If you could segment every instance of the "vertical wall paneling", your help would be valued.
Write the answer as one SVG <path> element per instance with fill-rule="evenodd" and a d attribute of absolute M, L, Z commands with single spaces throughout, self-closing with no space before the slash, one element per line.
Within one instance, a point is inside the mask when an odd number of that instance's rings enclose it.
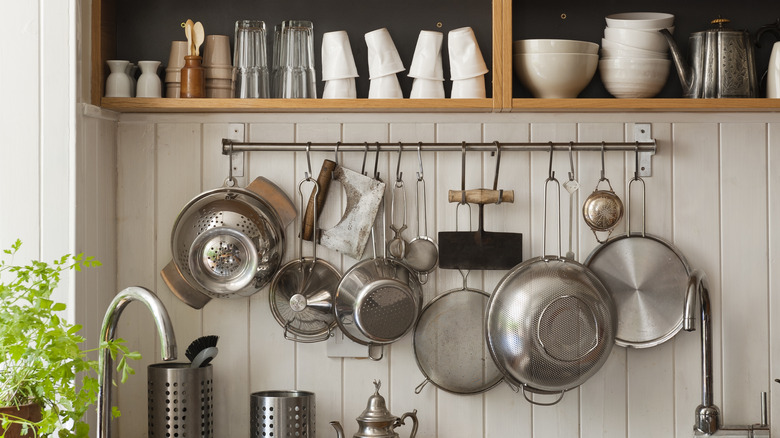
<path fill-rule="evenodd" d="M 767 302 L 767 167 L 766 124 L 721 124 L 721 181 L 722 307 L 723 365 L 723 400 L 724 420 L 730 423 L 750 424 L 757 421 L 759 393 L 769 388 L 768 351 L 768 316 L 765 310 Z M 753 366 L 745 367 L 745 358 L 749 358 Z"/>
<path fill-rule="evenodd" d="M 528 207 L 531 196 L 530 189 L 530 153 L 526 152 L 502 153 L 498 189 L 514 189 L 515 200 L 513 204 L 504 204 L 500 206 L 486 206 L 485 228 L 490 231 L 500 231 L 523 233 L 523 244 L 522 251 L 524 260 L 530 258 L 530 212 Z M 484 427 L 486 436 L 500 435 L 509 430 L 519 432 L 518 436 L 529 436 L 532 429 L 531 407 L 520 395 L 515 393 L 502 381 L 498 386 L 490 390 L 485 396 L 485 414 Z M 529 125 L 525 123 L 509 124 L 494 123 L 484 125 L 484 141 L 524 142 L 529 141 Z M 484 284 L 470 286 L 475 288 L 482 287 L 488 294 L 492 293 L 497 283 L 507 271 L 484 271 Z M 485 154 L 482 187 L 492 188 L 495 169 L 495 158 Z M 489 357 L 489 351 L 484 353 Z"/>
<path fill-rule="evenodd" d="M 294 344 L 283 339 L 281 327 L 272 316 L 269 305 L 268 287 L 249 298 L 248 355 L 249 372 L 248 387 L 250 393 L 269 390 L 290 390 L 294 389 L 311 390 L 311 388 L 300 384 L 296 387 L 295 370 L 296 357 Z M 247 183 L 260 175 L 278 184 L 292 200 L 297 199 L 293 196 L 294 176 L 294 161 L 291 153 L 279 152 L 245 153 Z M 258 123 L 248 125 L 245 129 L 247 140 L 254 141 L 278 141 L 289 142 L 294 141 L 294 124 L 282 124 Z M 290 260 L 295 256 L 295 225 L 290 225 L 285 231 L 285 259 Z M 243 404 L 248 406 L 250 402 L 248 398 L 243 400 L 232 399 L 231 404 Z M 206 148 L 219 148 L 220 144 L 207 144 Z M 325 394 L 318 394 L 319 403 Z"/>
<path fill-rule="evenodd" d="M 710 189 L 719 185 L 719 145 L 718 125 L 714 123 L 676 123 L 673 129 L 673 205 L 674 245 L 685 255 L 692 269 L 700 269 L 707 275 L 715 325 L 719 327 L 721 310 L 720 283 L 720 268 L 718 257 L 720 250 L 720 205 L 717 191 Z M 697 322 L 695 332 L 682 331 L 674 338 L 675 430 L 678 436 L 688 433 L 694 423 L 694 410 L 701 402 L 701 326 Z M 720 350 L 719 345 L 720 333 L 714 333 L 714 370 L 720 370 Z M 721 397 L 719 390 L 714 401 L 720 406 Z M 721 372 L 715 372 L 715 376 L 721 376 Z"/>
<path fill-rule="evenodd" d="M 580 387 L 581 433 L 582 438 L 593 437 L 626 437 L 626 420 L 626 349 L 615 345 L 608 360 L 600 370 Z M 582 218 L 582 204 L 595 188 L 600 179 L 601 165 L 601 153 L 574 153 L 575 177 L 580 184 L 580 188 L 575 194 L 574 212 L 575 222 L 573 227 L 575 256 L 578 261 L 584 262 L 597 244 L 596 238 Z M 622 123 L 582 123 L 578 125 L 577 141 L 623 141 L 624 127 Z M 625 202 L 625 185 L 626 177 L 623 166 L 623 153 L 617 152 L 605 153 L 605 175 L 620 198 Z M 557 174 L 562 183 L 568 180 L 568 167 L 558 168 Z M 613 230 L 613 235 L 619 235 L 625 231 L 625 219 Z M 564 207 L 564 236 L 567 235 L 568 207 Z M 569 193 L 564 189 L 562 195 L 568 204 Z M 599 189 L 609 189 L 605 181 L 599 184 Z M 607 233 L 599 233 L 601 241 L 606 239 Z M 568 237 L 564 237 L 564 252 L 568 244 Z M 578 245 L 578 235 L 582 243 Z"/>
<path fill-rule="evenodd" d="M 769 278 L 769 309 L 770 315 L 777 315 L 780 309 L 780 260 L 780 172 L 769 172 L 769 191 L 768 195 L 769 209 Z M 775 391 L 779 384 L 773 380 L 780 377 L 780 357 L 778 357 L 778 350 L 771 348 L 780 337 L 780 326 L 776 318 L 770 318 L 770 371 L 769 398 L 770 415 L 769 419 L 773 434 L 779 434 L 777 424 L 780 419 L 780 392 Z M 770 122 L 768 132 L 768 156 L 767 169 L 776 169 L 780 167 L 780 124 Z"/>
<path fill-rule="evenodd" d="M 469 422 L 461 423 L 452 422 L 453 418 L 483 412 L 483 395 L 459 396 L 438 389 L 437 402 L 437 426 L 438 436 L 478 436 L 482 434 L 484 426 L 482 417 L 471 416 Z M 455 230 L 455 218 L 456 204 L 447 203 L 447 191 L 452 189 L 461 190 L 461 153 L 439 153 L 437 161 L 437 189 L 434 197 L 438 211 L 437 218 L 438 229 L 444 231 Z M 478 123 L 466 123 L 458 124 L 442 123 L 437 125 L 437 140 L 441 142 L 482 142 L 482 126 Z M 482 187 L 482 153 L 474 152 L 467 152 L 465 179 L 466 190 Z M 463 281 L 457 270 L 441 269 L 437 278 L 437 291 L 443 291 L 462 287 Z M 468 276 L 469 284 L 482 288 L 482 272 L 473 271 Z M 466 230 L 468 226 L 467 208 L 460 207 L 459 230 Z M 472 229 L 476 230 L 478 218 L 476 206 L 472 206 Z"/>
<path fill-rule="evenodd" d="M 158 274 L 156 261 L 155 202 L 156 181 L 155 174 L 155 125 L 151 123 L 120 124 L 118 129 L 117 156 L 118 167 L 116 212 L 117 218 L 117 291 L 130 286 L 140 286 L 145 287 L 161 295 L 169 292 L 156 289 Z M 142 354 L 142 359 L 132 364 L 136 371 L 124 385 L 120 385 L 116 391 L 122 415 L 115 423 L 113 430 L 118 431 L 120 436 L 128 437 L 138 433 L 139 425 L 147 421 L 147 404 L 137 402 L 147 398 L 147 366 L 157 361 L 160 347 L 153 319 L 150 312 L 140 302 L 128 306 L 123 312 L 117 331 L 119 336 L 126 340 L 128 347 Z M 177 339 L 179 352 L 182 357 L 185 346 L 182 339 Z M 169 242 L 164 233 L 160 233 L 159 240 Z"/>
<path fill-rule="evenodd" d="M 202 309 L 203 335 L 219 335 L 218 347 L 222 359 L 230 357 L 231 367 L 215 367 L 213 371 L 214 385 L 214 428 L 226 436 L 249 436 L 249 421 L 231 421 L 231 418 L 249 418 L 249 389 L 246 383 L 249 378 L 248 344 L 250 310 L 246 299 L 240 296 L 222 299 L 215 299 Z M 225 123 L 207 123 L 202 125 L 202 190 L 209 190 L 223 186 L 225 180 L 229 174 L 229 157 L 221 153 L 221 139 L 229 136 L 229 125 Z M 236 177 L 238 186 L 245 186 L 247 182 L 246 177 Z M 182 339 L 182 346 L 187 345 L 198 336 Z"/>
<path fill-rule="evenodd" d="M 387 407 L 396 415 L 416 409 L 420 421 L 419 436 L 436 436 L 436 387 L 431 384 L 426 385 L 419 395 L 414 393 L 415 387 L 426 379 L 416 364 L 412 333 L 393 344 L 390 365 L 390 386 L 386 389 L 392 396 Z M 407 219 L 408 229 L 403 235 L 407 242 L 418 236 L 417 203 L 416 193 L 417 189 L 418 155 L 415 148 L 404 148 L 401 168 L 407 199 Z M 423 207 L 422 183 L 420 186 L 420 208 L 426 208 L 428 223 L 428 235 L 435 239 L 435 211 L 434 198 L 436 178 L 435 153 L 423 151 L 423 181 L 426 190 L 427 204 Z M 431 123 L 390 124 L 390 141 L 417 142 L 431 142 L 435 140 L 435 125 Z M 430 274 L 427 282 L 423 286 L 424 304 L 428 303 L 436 294 L 436 270 Z M 425 233 L 423 211 L 421 210 L 419 219 L 420 233 Z M 390 169 L 395 173 L 395 162 L 391 160 Z M 398 432 L 403 436 L 406 432 Z"/>
<path fill-rule="evenodd" d="M 171 259 L 170 234 L 175 220 L 183 206 L 202 191 L 201 158 L 201 125 L 196 123 L 175 124 L 171 123 L 158 123 L 156 130 L 156 176 L 157 188 L 155 200 L 156 204 L 156 222 L 155 226 L 158 237 L 156 244 L 157 272 L 157 291 L 171 318 L 179 348 L 179 361 L 186 361 L 184 354 L 188 341 L 202 335 L 202 318 L 201 311 L 192 308 L 177 298 L 167 287 L 159 276 L 159 272 Z"/>
<path fill-rule="evenodd" d="M 283 338 L 283 329 L 270 314 L 268 287 L 246 299 L 212 301 L 202 312 L 191 309 L 171 294 L 159 277 L 159 271 L 170 259 L 170 229 L 179 210 L 197 193 L 221 185 L 226 175 L 226 157 L 220 154 L 220 141 L 232 120 L 223 116 L 196 120 L 184 115 L 163 122 L 134 115 L 112 132 L 112 122 L 87 124 L 77 169 L 94 169 L 90 175 L 78 176 L 79 196 L 110 198 L 107 190 L 90 186 L 112 184 L 110 175 L 96 169 L 113 155 L 88 144 L 111 143 L 110 136 L 116 136 L 117 287 L 139 284 L 156 289 L 172 316 L 182 356 L 187 343 L 201 334 L 220 334 L 221 352 L 215 363 L 216 426 L 231 436 L 247 435 L 249 427 L 249 393 L 262 390 L 293 389 L 313 391 L 317 397 L 317 433 L 325 437 L 333 433 L 328 421 L 339 420 L 351 436 L 376 378 L 383 381 L 382 392 L 395 415 L 417 408 L 421 437 L 482 437 L 561 438 L 690 436 L 694 410 L 700 401 L 699 332 L 683 332 L 663 345 L 643 350 L 615 347 L 603 368 L 580 387 L 567 392 L 559 405 L 535 408 L 503 384 L 481 395 L 457 396 L 427 385 L 419 395 L 413 390 L 424 378 L 416 365 L 411 334 L 387 348 L 383 361 L 327 357 L 326 343 L 298 344 Z M 748 424 L 758 422 L 758 392 L 772 389 L 770 379 L 779 376 L 771 345 L 778 329 L 770 321 L 778 304 L 769 291 L 778 288 L 771 267 L 776 265 L 777 177 L 771 170 L 777 160 L 778 124 L 724 122 L 720 116 L 679 117 L 673 121 L 652 115 L 652 135 L 658 142 L 658 152 L 653 158 L 653 175 L 647 178 L 647 232 L 674 243 L 693 266 L 708 273 L 714 315 L 715 399 L 727 424 Z M 454 117 L 350 116 L 339 119 L 256 114 L 244 118 L 248 140 L 289 142 L 436 141 L 633 141 L 633 124 L 595 115 L 582 122 L 576 115 L 548 118 L 541 116 L 491 115 L 462 118 Z M 499 186 L 515 191 L 515 204 L 485 207 L 485 229 L 524 233 L 524 259 L 542 255 L 543 186 L 548 170 L 549 152 L 504 152 Z M 461 152 L 423 152 L 428 200 L 428 235 L 454 230 L 456 206 L 446 201 L 447 191 L 461 186 Z M 307 168 L 305 152 L 247 152 L 244 184 L 261 175 L 278 184 L 299 207 L 298 184 Z M 575 198 L 574 252 L 582 262 L 598 243 L 581 218 L 581 204 L 597 183 L 601 164 L 599 153 L 574 153 L 577 178 L 581 187 Z M 147 355 L 142 364 L 159 360 L 154 331 L 145 310 L 130 305 L 119 329 L 131 346 Z M 139 372 L 130 385 L 119 386 L 119 402 L 124 415 L 118 427 L 123 436 L 136 436 L 145 414 L 145 372 Z M 407 241 L 418 235 L 414 215 L 417 162 L 415 149 L 405 149 L 401 165 L 407 198 Z M 606 153 L 605 172 L 617 194 L 626 202 L 626 183 L 633 173 L 634 153 Z M 466 188 L 492 187 L 495 158 L 488 153 L 467 152 Z M 439 268 L 424 287 L 424 302 L 463 284 L 459 272 Z M 340 185 L 333 182 L 319 226 L 331 228 L 341 217 L 346 198 Z M 469 285 L 491 292 L 505 271 L 476 271 L 469 274 Z M 378 168 L 387 184 L 387 200 L 395 178 L 397 152 L 382 152 Z M 551 190 L 547 252 L 557 252 L 557 203 Z M 345 271 L 357 261 L 320 246 L 317 255 Z M 82 233 L 108 216 L 98 205 L 79 214 Z M 561 188 L 562 252 L 568 248 L 568 192 Z M 298 257 L 297 224 L 286 229 L 286 261 Z M 568 152 L 555 152 L 554 171 L 561 184 L 568 178 Z M 340 153 L 341 165 L 360 171 L 362 153 Z M 316 176 L 324 159 L 334 159 L 334 152 L 311 152 L 312 173 Z M 460 207 L 461 231 L 468 227 L 468 210 Z M 634 217 L 640 218 L 639 194 L 634 192 Z M 105 239 L 111 228 L 99 229 L 93 240 Z M 367 171 L 373 171 L 374 153 L 367 156 Z M 96 302 L 86 306 L 98 314 L 103 305 Z M 472 228 L 477 226 L 477 207 L 472 207 Z M 84 279 L 98 289 L 104 279 Z M 305 184 L 303 200 L 307 200 L 310 186 Z M 624 233 L 625 220 L 614 232 Z"/>

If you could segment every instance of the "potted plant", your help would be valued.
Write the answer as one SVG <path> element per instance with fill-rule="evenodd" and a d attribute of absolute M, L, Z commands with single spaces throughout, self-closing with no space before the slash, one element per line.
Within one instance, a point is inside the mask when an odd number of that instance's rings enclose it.
<path fill-rule="evenodd" d="M 97 401 L 98 383 L 98 362 L 87 357 L 92 350 L 81 349 L 85 339 L 78 334 L 81 325 L 69 323 L 60 315 L 67 305 L 52 301 L 51 295 L 58 284 L 63 271 L 99 266 L 99 262 L 91 257 L 66 255 L 50 264 L 38 260 L 20 265 L 13 264 L 13 257 L 22 244 L 18 239 L 13 246 L 0 255 L 0 406 L 5 406 L 0 412 L 0 437 L 44 437 L 54 435 L 63 438 L 88 437 L 89 425 L 84 422 L 84 413 Z M 123 380 L 134 372 L 125 359 L 140 359 L 140 353 L 128 351 L 122 339 L 102 344 L 97 349 L 108 348 L 114 358 L 121 356 L 117 368 Z M 113 409 L 112 416 L 118 416 L 118 411 Z"/>

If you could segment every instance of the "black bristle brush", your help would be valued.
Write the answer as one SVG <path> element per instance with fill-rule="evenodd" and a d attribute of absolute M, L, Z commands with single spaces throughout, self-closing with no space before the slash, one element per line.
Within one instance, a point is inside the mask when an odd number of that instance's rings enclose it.
<path fill-rule="evenodd" d="M 218 351 L 216 346 L 219 338 L 217 335 L 209 335 L 197 338 L 190 344 L 186 350 L 185 355 L 191 362 L 191 367 L 194 368 L 203 367 L 209 364 L 213 358 L 217 355 Z"/>

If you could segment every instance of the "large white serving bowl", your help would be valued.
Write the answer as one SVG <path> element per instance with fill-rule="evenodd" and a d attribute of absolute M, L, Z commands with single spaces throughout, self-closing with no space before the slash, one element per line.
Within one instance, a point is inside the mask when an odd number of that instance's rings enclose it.
<path fill-rule="evenodd" d="M 524 86 L 537 98 L 575 98 L 591 81 L 597 68 L 599 55 L 595 54 L 571 53 L 520 53 L 513 56 L 515 74 Z"/>
<path fill-rule="evenodd" d="M 618 98 L 647 98 L 656 96 L 664 86 L 667 80 L 671 66 L 671 61 L 664 59 L 609 58 L 608 58 L 599 60 L 599 71 L 603 84 L 609 93 Z"/>
<path fill-rule="evenodd" d="M 627 28 L 638 29 L 667 28 L 673 25 L 674 21 L 674 15 L 666 13 L 650 12 L 632 12 L 628 13 L 623 13 L 613 14 L 606 16 L 606 22 L 609 27 Z"/>
<path fill-rule="evenodd" d="M 664 36 L 659 32 L 647 32 L 639 30 L 623 28 L 616 28 L 606 27 L 604 30 L 604 39 L 640 49 L 661 52 L 666 52 L 668 49 L 668 43 Z"/>
<path fill-rule="evenodd" d="M 607 56 L 603 53 L 605 49 L 609 52 L 614 51 L 620 51 L 626 53 L 631 57 L 640 58 L 667 59 L 667 51 L 660 52 L 658 51 L 652 51 L 641 49 L 612 41 L 610 40 L 602 39 L 602 57 Z"/>
<path fill-rule="evenodd" d="M 518 40 L 513 42 L 513 49 L 514 53 L 577 53 L 598 54 L 599 44 L 587 41 L 570 40 L 564 39 L 526 39 L 524 40 Z"/>

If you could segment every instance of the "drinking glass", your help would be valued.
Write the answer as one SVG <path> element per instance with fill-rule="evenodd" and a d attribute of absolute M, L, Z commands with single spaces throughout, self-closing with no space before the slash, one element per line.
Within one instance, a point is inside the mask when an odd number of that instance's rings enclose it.
<path fill-rule="evenodd" d="M 235 96 L 241 98 L 269 98 L 269 79 L 266 49 L 266 29 L 264 21 L 252 20 L 240 20 L 235 22 L 235 35 L 234 64 L 236 68 Z"/>
<path fill-rule="evenodd" d="M 313 25 L 311 21 L 295 20 L 282 21 L 281 27 L 280 46 L 279 90 L 281 98 L 316 98 L 316 81 L 314 63 Z"/>

